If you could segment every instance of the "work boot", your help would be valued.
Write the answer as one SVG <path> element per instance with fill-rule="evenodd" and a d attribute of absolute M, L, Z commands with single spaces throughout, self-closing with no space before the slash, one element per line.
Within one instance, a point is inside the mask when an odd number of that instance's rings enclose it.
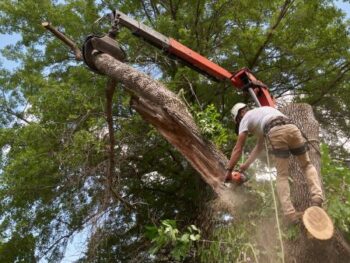
<path fill-rule="evenodd" d="M 289 225 L 295 225 L 299 223 L 300 222 L 303 215 L 303 212 L 293 212 L 295 213 L 286 214 L 285 216 L 285 220 L 288 226 Z"/>
<path fill-rule="evenodd" d="M 322 198 L 318 197 L 314 197 L 316 198 L 312 198 L 311 202 L 311 206 L 317 206 L 322 208 L 322 204 L 323 202 Z"/>

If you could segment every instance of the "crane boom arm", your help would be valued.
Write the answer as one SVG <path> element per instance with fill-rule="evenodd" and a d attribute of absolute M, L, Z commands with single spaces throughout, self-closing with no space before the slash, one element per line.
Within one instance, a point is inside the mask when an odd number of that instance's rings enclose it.
<path fill-rule="evenodd" d="M 256 79 L 250 70 L 246 68 L 241 69 L 234 73 L 232 73 L 182 44 L 172 38 L 167 37 L 140 22 L 139 22 L 116 9 L 114 15 L 116 23 L 121 25 L 131 30 L 133 34 L 143 39 L 152 45 L 162 50 L 167 54 L 176 58 L 188 66 L 203 74 L 208 76 L 218 81 L 230 81 L 233 86 L 240 90 L 249 92 L 258 106 L 270 106 L 274 107 L 275 105 L 274 101 L 270 94 L 266 85 L 260 81 Z"/>

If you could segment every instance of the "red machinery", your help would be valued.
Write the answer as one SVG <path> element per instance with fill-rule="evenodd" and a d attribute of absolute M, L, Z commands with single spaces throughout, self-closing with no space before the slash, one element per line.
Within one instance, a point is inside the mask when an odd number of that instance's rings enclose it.
<path fill-rule="evenodd" d="M 248 181 L 249 179 L 249 177 L 244 172 L 236 171 L 232 171 L 229 176 L 228 175 L 225 179 L 225 182 L 229 182 L 229 183 L 233 182 L 237 185 L 241 185 Z"/>
<path fill-rule="evenodd" d="M 163 50 L 165 53 L 175 57 L 190 67 L 201 73 L 209 76 L 218 81 L 230 81 L 234 87 L 240 90 L 249 92 L 255 102 L 259 106 L 269 106 L 274 107 L 275 105 L 274 101 L 271 96 L 266 85 L 260 81 L 256 79 L 250 70 L 246 68 L 240 69 L 238 72 L 232 73 L 185 46 L 180 43 L 173 38 L 169 38 L 141 23 L 129 17 L 120 11 L 116 10 L 114 14 L 115 23 L 123 26 L 131 30 L 133 34 L 143 39 L 149 43 Z"/>
<path fill-rule="evenodd" d="M 267 86 L 256 78 L 249 69 L 245 68 L 239 70 L 238 72 L 232 73 L 178 42 L 175 39 L 167 37 L 145 25 L 129 17 L 117 10 L 108 15 L 112 18 L 113 26 L 108 35 L 101 37 L 91 35 L 87 37 L 83 47 L 83 53 L 85 62 L 92 70 L 97 71 L 91 58 L 92 50 L 108 53 L 120 60 L 123 56 L 118 44 L 114 39 L 119 25 L 121 25 L 131 30 L 133 34 L 141 38 L 156 47 L 162 50 L 168 55 L 176 58 L 188 66 L 203 74 L 208 76 L 218 81 L 229 81 L 233 86 L 242 91 L 249 92 L 257 106 L 269 106 L 274 107 L 275 103 L 268 90 Z"/>

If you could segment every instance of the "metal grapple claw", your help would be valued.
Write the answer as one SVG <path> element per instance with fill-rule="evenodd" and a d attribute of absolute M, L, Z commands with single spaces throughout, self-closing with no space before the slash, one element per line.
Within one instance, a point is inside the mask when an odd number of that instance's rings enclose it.
<path fill-rule="evenodd" d="M 93 56 L 99 53 L 106 53 L 118 60 L 123 61 L 125 60 L 126 56 L 125 52 L 121 49 L 117 41 L 110 37 L 109 35 L 99 36 L 91 34 L 91 35 L 87 36 L 82 47 L 83 59 L 87 66 L 93 71 L 99 74 L 102 74 L 98 70 L 95 65 Z"/>

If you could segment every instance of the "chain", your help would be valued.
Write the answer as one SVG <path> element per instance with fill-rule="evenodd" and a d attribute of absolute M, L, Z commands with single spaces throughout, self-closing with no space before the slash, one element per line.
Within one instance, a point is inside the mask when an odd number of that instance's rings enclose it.
<path fill-rule="evenodd" d="M 119 16 L 115 16 L 115 13 L 111 13 L 110 15 L 111 19 L 111 24 L 112 24 L 111 28 L 108 33 L 110 37 L 115 38 L 118 32 L 119 32 L 120 26 L 120 21 Z"/>

